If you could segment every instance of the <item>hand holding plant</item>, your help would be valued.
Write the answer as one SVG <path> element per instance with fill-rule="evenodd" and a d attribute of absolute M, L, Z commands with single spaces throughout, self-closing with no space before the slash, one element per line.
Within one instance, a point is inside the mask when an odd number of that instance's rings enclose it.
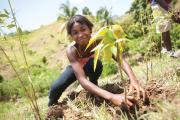
<path fill-rule="evenodd" d="M 133 94 L 134 88 L 136 90 L 138 99 L 140 99 L 141 95 L 143 99 L 144 102 L 147 96 L 146 97 L 146 93 L 144 89 L 137 81 L 134 81 L 130 83 L 130 86 L 128 94 L 129 96 L 132 92 Z"/>
<path fill-rule="evenodd" d="M 125 99 L 125 94 L 123 93 L 121 94 L 113 94 L 111 97 L 110 101 L 114 104 L 119 106 L 123 104 L 124 103 L 130 107 L 133 106 L 133 102 L 132 102 L 134 99 L 134 97 L 129 95 L 128 96 L 127 95 Z"/>

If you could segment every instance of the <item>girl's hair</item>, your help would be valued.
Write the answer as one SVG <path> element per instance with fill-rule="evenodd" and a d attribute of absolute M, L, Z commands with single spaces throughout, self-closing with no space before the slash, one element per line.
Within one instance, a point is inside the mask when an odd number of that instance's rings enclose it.
<path fill-rule="evenodd" d="M 71 31 L 72 27 L 75 23 L 80 23 L 88 26 L 88 28 L 92 31 L 93 24 L 85 17 L 81 15 L 76 15 L 72 17 L 71 17 L 67 24 L 66 29 L 67 29 L 67 33 L 70 35 L 71 35 Z"/>

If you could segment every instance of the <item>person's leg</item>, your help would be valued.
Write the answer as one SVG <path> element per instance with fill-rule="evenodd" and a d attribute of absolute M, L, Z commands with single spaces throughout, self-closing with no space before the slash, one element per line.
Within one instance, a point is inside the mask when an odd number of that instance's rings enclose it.
<path fill-rule="evenodd" d="M 102 72 L 103 68 L 102 62 L 99 60 L 98 59 L 96 69 L 94 72 L 94 59 L 92 58 L 90 58 L 86 65 L 84 67 L 85 74 L 88 76 L 90 81 L 95 84 L 98 85 L 98 79 L 100 76 Z"/>
<path fill-rule="evenodd" d="M 60 79 L 58 79 L 52 84 L 49 94 L 49 101 L 48 106 L 50 106 L 54 104 L 57 104 L 59 98 L 64 90 L 72 83 L 76 80 L 76 78 L 74 72 L 72 68 L 72 66 L 68 65 L 70 66 L 67 66 L 66 70 L 63 72 L 59 78 Z"/>
<path fill-rule="evenodd" d="M 164 43 L 164 47 L 168 50 L 166 51 L 171 51 L 172 50 L 172 46 L 171 42 L 170 35 L 169 31 L 165 32 L 163 32 L 162 35 L 162 39 Z"/>

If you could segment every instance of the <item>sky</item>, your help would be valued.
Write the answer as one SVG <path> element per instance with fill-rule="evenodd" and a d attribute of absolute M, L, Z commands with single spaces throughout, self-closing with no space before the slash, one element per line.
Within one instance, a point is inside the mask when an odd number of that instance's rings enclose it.
<path fill-rule="evenodd" d="M 51 23 L 55 22 L 60 12 L 59 8 L 62 3 L 67 3 L 67 0 L 11 0 L 14 12 L 15 12 L 18 23 L 23 30 L 28 30 L 30 31 L 38 28 L 43 25 L 51 24 Z M 130 7 L 133 0 L 69 0 L 70 6 L 75 6 L 77 7 L 79 11 L 78 13 L 81 14 L 82 9 L 86 6 L 88 7 L 93 14 L 94 16 L 96 12 L 100 7 L 106 7 L 109 11 L 111 8 L 112 15 L 116 15 L 120 16 L 124 14 L 125 12 L 129 10 Z M 9 9 L 8 0 L 0 0 L 0 11 L 2 11 L 4 9 L 11 10 Z"/>

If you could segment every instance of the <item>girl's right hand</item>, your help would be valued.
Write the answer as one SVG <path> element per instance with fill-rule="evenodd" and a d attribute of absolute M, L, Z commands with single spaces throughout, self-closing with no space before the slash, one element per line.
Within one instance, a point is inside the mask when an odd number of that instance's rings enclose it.
<path fill-rule="evenodd" d="M 123 103 L 124 103 L 129 106 L 133 106 L 133 103 L 131 101 L 135 99 L 133 97 L 128 95 L 126 97 L 126 101 L 125 98 L 125 94 L 123 93 L 121 94 L 112 94 L 110 101 L 114 104 L 118 106 L 119 106 Z"/>

